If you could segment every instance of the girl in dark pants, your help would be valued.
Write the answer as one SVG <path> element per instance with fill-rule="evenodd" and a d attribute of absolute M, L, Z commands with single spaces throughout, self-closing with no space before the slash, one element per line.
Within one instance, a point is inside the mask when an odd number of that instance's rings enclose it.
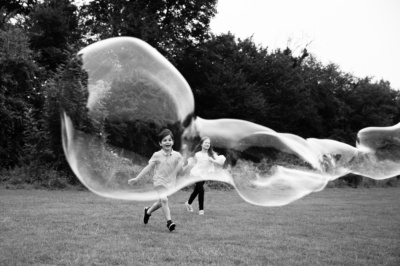
<path fill-rule="evenodd" d="M 201 182 L 196 182 L 195 185 L 194 191 L 192 192 L 186 205 L 188 208 L 188 204 L 189 206 L 188 211 L 193 211 L 193 209 L 191 206 L 192 202 L 195 200 L 196 196 L 198 196 L 199 212 L 200 216 L 204 214 L 204 185 L 205 181 L 199 181 Z"/>
<path fill-rule="evenodd" d="M 203 137 L 200 142 L 198 146 L 195 148 L 193 157 L 188 159 L 189 165 L 193 167 L 190 172 L 190 176 L 199 180 L 206 180 L 209 175 L 214 172 L 214 164 L 223 165 L 225 158 L 224 156 L 219 156 L 214 152 L 212 147 L 210 137 Z M 194 190 L 189 199 L 185 204 L 188 211 L 193 212 L 193 209 L 191 205 L 195 198 L 198 196 L 199 206 L 199 214 L 204 216 L 204 185 L 205 181 L 200 181 L 195 184 Z"/>

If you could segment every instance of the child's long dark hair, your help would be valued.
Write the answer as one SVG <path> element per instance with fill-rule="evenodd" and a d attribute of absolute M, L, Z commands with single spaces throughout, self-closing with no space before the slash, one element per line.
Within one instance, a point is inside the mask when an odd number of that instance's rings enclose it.
<path fill-rule="evenodd" d="M 214 160 L 216 158 L 214 157 L 215 151 L 214 153 L 213 148 L 211 140 L 209 137 L 205 137 L 201 138 L 201 139 L 199 143 L 194 150 L 192 154 L 193 157 L 198 151 L 202 150 L 202 145 L 204 141 L 208 139 L 209 141 L 210 139 L 210 147 L 207 152 L 210 158 L 211 156 Z"/>

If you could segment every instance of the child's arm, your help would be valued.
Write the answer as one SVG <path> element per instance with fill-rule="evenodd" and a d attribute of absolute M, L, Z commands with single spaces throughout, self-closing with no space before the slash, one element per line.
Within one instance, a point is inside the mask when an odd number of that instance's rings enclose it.
<path fill-rule="evenodd" d="M 218 159 L 214 159 L 211 157 L 209 157 L 209 160 L 217 164 L 222 165 L 225 163 L 226 157 L 222 155 L 218 156 L 215 157 Z"/>
<path fill-rule="evenodd" d="M 177 169 L 178 170 L 177 173 L 179 175 L 183 175 L 187 167 L 187 166 L 188 165 L 184 166 L 184 160 L 182 159 L 178 162 Z"/>
<path fill-rule="evenodd" d="M 179 163 L 177 167 L 178 167 L 178 175 L 184 175 L 188 168 L 192 168 L 194 165 L 196 161 L 195 157 L 191 157 L 187 159 L 185 158 L 187 157 L 182 157 L 180 162 Z"/>
<path fill-rule="evenodd" d="M 131 184 L 138 181 L 140 179 L 145 175 L 151 170 L 154 168 L 155 164 L 155 163 L 153 160 L 152 162 L 148 162 L 150 163 L 143 169 L 142 170 L 135 178 L 132 178 L 128 180 L 128 183 Z"/>
<path fill-rule="evenodd" d="M 188 159 L 188 165 L 192 165 L 191 166 L 195 165 L 195 164 L 197 161 L 195 157 L 192 157 Z"/>

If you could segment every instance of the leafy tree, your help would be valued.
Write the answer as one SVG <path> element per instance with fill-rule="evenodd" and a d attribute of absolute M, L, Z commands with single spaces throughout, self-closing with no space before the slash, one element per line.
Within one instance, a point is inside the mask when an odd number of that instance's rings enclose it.
<path fill-rule="evenodd" d="M 2 159 L 0 163 L 0 167 L 12 167 L 19 163 L 19 159 L 22 154 L 25 141 L 21 133 L 25 131 L 25 114 L 31 112 L 37 96 L 36 92 L 39 86 L 36 76 L 38 72 L 38 67 L 33 59 L 33 52 L 29 49 L 27 37 L 23 30 L 16 26 L 9 25 L 8 29 L 4 30 L 0 30 L 0 71 L 1 75 L 0 84 L 0 124 L 2 125 L 0 131 L 0 156 Z"/>
<path fill-rule="evenodd" d="M 46 102 L 44 107 L 45 127 L 46 134 L 43 136 L 45 141 L 41 149 L 44 152 L 43 157 L 44 161 L 51 163 L 57 170 L 69 171 L 69 167 L 66 160 L 62 146 L 61 129 L 61 116 L 64 111 L 71 119 L 75 129 L 88 134 L 95 135 L 99 135 L 101 131 L 101 125 L 89 116 L 89 111 L 86 106 L 89 94 L 88 87 L 88 79 L 87 74 L 82 67 L 82 60 L 76 56 L 76 51 L 71 50 L 68 56 L 68 60 L 66 64 L 60 66 L 54 76 L 45 86 Z M 72 182 L 77 180 L 74 178 Z"/>
<path fill-rule="evenodd" d="M 346 124 L 345 117 L 347 116 L 348 106 L 337 97 L 339 91 L 345 90 L 350 88 L 353 81 L 353 77 L 349 75 L 345 75 L 341 73 L 337 66 L 333 64 L 325 66 L 314 57 L 312 56 L 307 58 L 304 62 L 302 70 L 303 80 L 310 92 L 309 96 L 317 112 L 312 126 L 313 130 L 307 137 L 324 138 L 329 138 L 341 141 L 346 141 L 348 132 L 345 133 Z"/>
<path fill-rule="evenodd" d="M 398 107 L 397 105 L 399 96 L 399 92 L 391 89 L 388 82 L 382 81 L 372 83 L 369 77 L 360 79 L 351 92 L 347 94 L 347 97 L 342 100 L 351 106 L 352 112 L 348 118 L 350 127 L 353 132 L 356 132 L 363 128 L 373 126 L 381 127 L 390 126 L 397 123 L 394 119 L 398 111 Z"/>
<path fill-rule="evenodd" d="M 7 25 L 8 25 L 11 18 L 21 17 L 24 18 L 27 16 L 38 2 L 38 0 L 1 0 L 0 3 L 0 28 L 2 28 Z"/>
<path fill-rule="evenodd" d="M 185 55 L 183 61 L 178 61 L 177 66 L 188 81 L 194 94 L 195 100 L 195 110 L 197 115 L 206 119 L 229 118 L 243 119 L 263 124 L 269 107 L 262 96 L 260 86 L 249 77 L 249 70 L 244 68 L 244 64 L 253 58 L 246 52 L 242 50 L 242 43 L 237 43 L 233 35 L 229 33 L 218 36 L 213 35 L 211 39 L 192 48 L 185 50 Z M 257 47 L 253 47 L 257 52 Z M 266 112 L 259 112 L 263 110 Z"/>
<path fill-rule="evenodd" d="M 154 149 L 159 147 L 156 137 L 162 128 L 170 127 L 175 123 L 177 115 L 173 113 L 174 105 L 173 101 L 168 93 L 164 93 L 159 89 L 158 85 L 146 80 L 140 80 L 120 81 L 114 81 L 112 84 L 107 96 L 103 100 L 105 104 L 105 109 L 108 115 L 104 117 L 106 123 L 105 128 L 105 132 L 110 143 L 116 147 L 122 147 L 140 154 L 150 156 L 154 151 Z"/>
<path fill-rule="evenodd" d="M 263 94 L 275 108 L 271 110 L 270 118 L 268 122 L 270 127 L 280 132 L 287 132 L 296 134 L 305 137 L 310 137 L 316 130 L 316 126 L 320 119 L 314 102 L 312 101 L 310 88 L 307 85 L 307 77 L 304 72 L 304 67 L 302 63 L 304 59 L 308 54 L 305 49 L 300 57 L 293 57 L 291 50 L 288 48 L 283 51 L 279 49 L 269 54 L 266 59 L 266 65 L 264 72 L 265 77 L 262 79 L 263 89 Z"/>
<path fill-rule="evenodd" d="M 322 121 L 319 133 L 316 137 L 333 139 L 354 145 L 357 132 L 363 128 L 371 126 L 389 126 L 397 123 L 395 118 L 398 113 L 398 92 L 390 88 L 387 82 L 372 83 L 370 78 L 359 79 L 347 73 L 343 73 L 337 65 L 331 64 L 324 66 L 316 61 L 316 59 L 312 59 L 306 63 L 307 71 L 309 77 L 307 86 L 311 87 L 313 101 L 317 104 L 318 113 L 321 117 Z"/>
<path fill-rule="evenodd" d="M 30 14 L 28 23 L 26 25 L 30 33 L 30 41 L 32 49 L 40 53 L 40 55 L 37 60 L 45 69 L 54 72 L 60 64 L 65 63 L 68 57 L 66 52 L 69 48 L 69 46 L 80 45 L 81 33 L 78 26 L 78 8 L 69 0 L 46 0 L 41 3 L 36 5 L 34 10 Z"/>
<path fill-rule="evenodd" d="M 216 0 L 201 0 L 195 1 L 173 0 L 155 0 L 151 1 L 143 0 L 126 1 L 122 0 L 98 0 L 91 2 L 87 5 L 83 7 L 84 15 L 82 19 L 85 26 L 85 31 L 92 41 L 113 37 L 124 36 L 136 37 L 145 41 L 154 47 L 170 60 L 173 62 L 182 56 L 183 50 L 208 38 L 210 20 L 216 13 Z"/>
<path fill-rule="evenodd" d="M 43 162 L 52 163 L 57 160 L 59 152 L 50 141 L 60 139 L 60 135 L 48 129 L 53 127 L 46 127 L 46 123 L 52 123 L 59 120 L 59 111 L 57 114 L 58 120 L 43 112 L 44 104 L 43 88 L 50 85 L 53 80 L 47 80 L 51 74 L 61 64 L 67 60 L 71 49 L 68 43 L 76 41 L 80 38 L 76 31 L 77 25 L 77 20 L 75 16 L 76 7 L 68 1 L 59 1 L 49 0 L 44 2 L 28 1 L 12 1 L 6 7 L 10 10 L 17 14 L 28 15 L 16 25 L 8 24 L 2 32 L 2 49 L 1 64 L 2 72 L 1 87 L 2 117 L 4 128 L 2 141 L 5 149 L 1 149 L 10 159 L 3 163 L 7 166 L 12 166 L 18 164 L 28 164 L 33 161 L 39 163 Z M 54 146 L 49 148 L 48 143 Z"/>
<path fill-rule="evenodd" d="M 319 119 L 314 102 L 310 98 L 310 91 L 303 76 L 302 60 L 308 55 L 306 51 L 298 58 L 293 57 L 288 50 L 283 52 L 279 50 L 269 54 L 267 49 L 255 45 L 251 38 L 237 41 L 232 33 L 215 36 L 203 44 L 199 44 L 196 49 L 187 49 L 184 61 L 178 61 L 178 67 L 191 85 L 196 99 L 196 113 L 200 116 L 206 118 L 221 118 L 225 117 L 249 120 L 282 132 L 290 132 L 304 136 L 312 133 L 310 129 L 313 125 L 314 121 Z"/>

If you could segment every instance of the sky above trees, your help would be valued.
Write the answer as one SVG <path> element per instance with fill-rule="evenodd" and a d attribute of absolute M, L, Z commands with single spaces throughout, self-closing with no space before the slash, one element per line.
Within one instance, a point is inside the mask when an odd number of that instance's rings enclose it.
<path fill-rule="evenodd" d="M 320 60 L 325 63 L 331 62 L 339 65 L 342 70 L 361 77 L 372 76 L 378 81 L 382 79 L 389 81 L 394 89 L 400 90 L 400 76 L 398 70 L 398 63 L 400 59 L 400 2 L 396 0 L 354 0 L 350 1 L 342 0 L 329 1 L 309 0 L 300 1 L 294 0 L 254 0 L 250 1 L 240 0 L 218 0 L 217 9 L 218 13 L 211 23 L 211 30 L 217 34 L 231 32 L 237 37 L 244 39 L 253 35 L 254 42 L 270 49 L 285 48 L 287 44 L 294 51 L 300 53 L 305 44 L 309 53 L 313 54 Z"/>

